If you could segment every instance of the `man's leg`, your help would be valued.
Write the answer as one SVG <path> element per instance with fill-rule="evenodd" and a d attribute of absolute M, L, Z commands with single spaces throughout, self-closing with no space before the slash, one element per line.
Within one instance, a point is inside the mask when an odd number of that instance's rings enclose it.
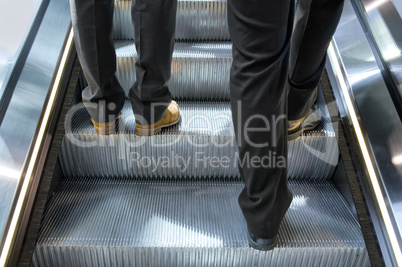
<path fill-rule="evenodd" d="M 113 14 L 114 0 L 88 0 L 84 1 L 78 0 L 71 0 L 72 23 L 73 25 L 75 42 L 78 56 L 86 78 L 89 85 L 82 93 L 83 101 L 95 124 L 113 122 L 123 107 L 125 96 L 124 91 L 117 80 L 115 75 L 116 69 L 116 59 L 115 50 L 111 38 Z"/>
<path fill-rule="evenodd" d="M 273 0 L 269 1 L 241 0 L 228 0 L 228 16 L 229 30 L 233 44 L 233 61 L 230 78 L 231 104 L 237 143 L 239 148 L 240 174 L 245 184 L 245 188 L 240 195 L 239 202 L 250 233 L 249 237 L 250 245 L 258 249 L 272 249 L 275 243 L 275 238 L 280 224 L 291 202 L 292 196 L 287 184 L 287 147 L 286 92 L 285 88 L 288 74 L 288 64 L 289 42 L 291 33 L 293 17 L 293 1 Z M 265 239 L 266 243 L 260 247 L 258 238 Z M 262 160 L 261 164 L 255 164 L 257 160 Z"/>
<path fill-rule="evenodd" d="M 326 54 L 329 43 L 335 31 L 340 19 L 343 7 L 343 0 L 300 0 L 297 7 L 291 47 L 289 75 L 288 120 L 297 120 L 306 115 L 314 103 L 316 95 L 316 88 L 318 84 L 325 65 Z"/>
<path fill-rule="evenodd" d="M 170 78 L 171 72 L 171 63 L 174 44 L 174 35 L 175 29 L 177 0 L 134 0 L 132 7 L 132 18 L 135 30 L 135 41 L 138 57 L 136 64 L 136 82 L 130 90 L 130 99 L 132 103 L 137 123 L 141 125 L 148 125 L 153 124 L 164 118 L 167 108 L 172 103 L 172 97 L 168 88 L 167 83 Z"/>

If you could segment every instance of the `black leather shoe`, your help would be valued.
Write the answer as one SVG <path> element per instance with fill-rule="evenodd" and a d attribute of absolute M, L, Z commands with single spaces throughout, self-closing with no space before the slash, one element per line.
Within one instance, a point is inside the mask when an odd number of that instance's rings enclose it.
<path fill-rule="evenodd" d="M 275 248 L 277 242 L 276 237 L 271 239 L 263 239 L 258 237 L 254 235 L 248 230 L 248 238 L 249 244 L 252 248 L 263 251 L 268 251 L 274 249 L 274 246 Z"/>

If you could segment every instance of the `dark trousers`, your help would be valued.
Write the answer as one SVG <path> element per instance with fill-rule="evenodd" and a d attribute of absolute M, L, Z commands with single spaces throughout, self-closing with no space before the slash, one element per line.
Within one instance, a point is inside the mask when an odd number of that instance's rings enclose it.
<path fill-rule="evenodd" d="M 327 47 L 339 21 L 343 5 L 343 0 L 300 0 L 294 17 L 294 1 L 272 0 L 228 0 L 228 16 L 229 30 L 233 44 L 233 61 L 230 77 L 232 114 L 239 151 L 239 170 L 245 186 L 238 200 L 250 232 L 262 238 L 273 238 L 277 233 L 280 223 L 292 200 L 292 195 L 287 186 L 287 119 L 298 119 L 306 113 L 314 100 L 314 91 L 319 81 L 324 66 Z M 292 31 L 294 18 L 295 23 Z"/>
<path fill-rule="evenodd" d="M 174 36 L 176 17 L 177 0 L 134 0 L 132 7 L 132 19 L 135 29 L 135 43 L 138 54 L 138 58 L 136 62 L 136 81 L 130 90 L 130 97 L 134 110 L 136 121 L 145 124 L 152 124 L 163 117 L 167 107 L 172 99 L 167 83 L 171 74 L 171 62 L 174 44 Z M 107 122 L 115 119 L 124 104 L 125 94 L 115 75 L 116 69 L 116 55 L 111 37 L 114 5 L 114 0 L 70 0 L 75 42 L 78 54 L 88 85 L 82 93 L 83 101 L 92 118 L 98 122 Z"/>
<path fill-rule="evenodd" d="M 273 0 L 228 0 L 228 16 L 229 28 L 233 44 L 233 63 L 231 71 L 231 101 L 233 118 L 239 150 L 240 171 L 245 187 L 239 198 L 239 202 L 251 233 L 263 238 L 270 238 L 276 235 L 280 223 L 293 197 L 287 186 L 286 162 L 287 158 L 287 118 L 296 119 L 303 115 L 311 105 L 314 91 L 324 66 L 326 49 L 339 20 L 344 0 L 301 0 L 296 13 L 294 30 L 292 37 L 293 15 L 293 1 Z M 130 90 L 130 99 L 133 105 L 137 121 L 144 119 L 149 123 L 159 120 L 164 114 L 167 105 L 172 100 L 167 84 L 170 77 L 170 66 L 173 48 L 176 10 L 176 0 L 134 0 L 132 10 L 136 45 L 139 55 L 136 65 L 137 81 Z M 111 40 L 113 7 L 114 0 L 71 0 L 71 7 L 77 52 L 89 85 L 83 92 L 83 101 L 93 119 L 99 122 L 111 121 L 121 110 L 125 95 L 115 76 L 116 66 L 115 51 Z M 159 103 L 153 110 L 152 103 Z M 287 114 L 287 104 L 289 100 L 289 114 Z"/>

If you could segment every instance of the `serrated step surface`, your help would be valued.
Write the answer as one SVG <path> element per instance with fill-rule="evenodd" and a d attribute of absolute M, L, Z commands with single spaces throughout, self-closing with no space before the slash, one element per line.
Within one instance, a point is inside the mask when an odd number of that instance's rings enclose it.
<path fill-rule="evenodd" d="M 175 36 L 176 40 L 195 41 L 226 41 L 230 40 L 227 23 L 227 0 L 206 0 L 202 1 L 198 0 L 178 0 L 177 4 L 176 27 Z M 116 1 L 115 6 L 113 24 L 113 38 L 117 40 L 134 40 L 134 29 L 131 17 L 131 11 L 132 1 Z"/>
<path fill-rule="evenodd" d="M 269 252 L 260 252 L 249 248 L 246 237 L 246 225 L 236 199 L 244 186 L 239 182 L 147 182 L 128 179 L 113 180 L 101 178 L 82 178 L 66 180 L 60 184 L 47 207 L 33 257 L 33 266 L 231 266 L 369 266 L 368 257 L 359 225 L 342 197 L 330 181 L 291 181 L 289 185 L 294 195 L 294 200 L 286 215 L 279 231 L 277 248 Z"/>
<path fill-rule="evenodd" d="M 235 139 L 230 106 L 229 102 L 179 102 L 181 114 L 181 121 L 178 125 L 167 128 L 157 135 L 145 137 L 140 137 L 134 134 L 135 120 L 130 103 L 127 101 L 122 112 L 117 134 L 105 136 L 95 134 L 89 115 L 82 104 L 72 109 L 67 117 L 66 126 L 66 133 L 63 139 L 61 151 L 59 157 L 64 175 L 68 177 L 139 177 L 151 179 L 188 179 L 192 180 L 203 179 L 239 179 L 238 164 L 253 164 L 250 158 L 239 158 Z M 333 127 L 329 118 L 322 116 L 322 120 L 319 126 L 313 131 L 305 132 L 300 138 L 289 142 L 288 155 L 288 177 L 292 179 L 330 179 L 338 162 L 339 151 Z M 279 166 L 281 159 L 274 154 L 269 154 L 259 164 L 265 167 Z"/>
<path fill-rule="evenodd" d="M 210 100 L 229 100 L 229 73 L 232 60 L 231 47 L 231 43 L 176 43 L 175 45 L 171 67 L 171 78 L 168 84 L 174 99 L 199 100 L 207 101 Z M 133 41 L 119 41 L 115 43 L 117 62 L 117 70 L 116 75 L 127 95 L 129 90 L 136 80 L 135 71 L 135 65 L 137 54 Z"/>

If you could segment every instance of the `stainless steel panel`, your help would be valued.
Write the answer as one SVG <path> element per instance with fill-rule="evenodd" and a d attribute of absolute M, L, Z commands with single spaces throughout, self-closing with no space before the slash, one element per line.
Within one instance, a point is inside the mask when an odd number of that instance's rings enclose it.
<path fill-rule="evenodd" d="M 235 140 L 230 107 L 229 103 L 203 102 L 179 102 L 181 113 L 181 122 L 176 126 L 168 128 L 156 136 L 140 137 L 134 134 L 135 120 L 130 103 L 127 102 L 122 112 L 118 134 L 106 136 L 100 136 L 95 133 L 88 114 L 82 104 L 72 109 L 66 121 L 66 134 L 63 140 L 60 160 L 64 174 L 68 177 L 130 177 L 184 179 L 215 178 L 239 178 L 237 146 Z M 304 133 L 302 137 L 289 142 L 289 160 L 288 177 L 295 178 L 326 179 L 330 178 L 338 162 L 339 152 L 334 130 L 329 118 L 325 117 L 324 112 L 321 124 L 313 131 Z M 281 159 L 273 155 L 267 155 L 267 164 L 274 165 Z"/>
<path fill-rule="evenodd" d="M 99 178 L 78 178 L 64 181 L 54 195 L 48 206 L 37 243 L 32 266 L 226 266 L 370 266 L 359 224 L 349 210 L 346 203 L 333 184 L 327 181 L 294 181 L 289 184 L 294 195 L 294 199 L 278 233 L 278 247 L 271 252 L 261 252 L 249 248 L 246 236 L 246 225 L 237 202 L 238 196 L 243 187 L 242 183 L 202 182 L 144 182 L 136 181 L 131 178 L 114 180 Z"/>
<path fill-rule="evenodd" d="M 176 43 L 173 55 L 171 70 L 172 75 L 169 84 L 170 91 L 175 99 L 198 100 L 206 101 L 207 100 L 229 100 L 229 75 L 232 59 L 231 43 Z M 135 63 L 137 55 L 133 41 L 118 41 L 115 43 L 117 58 L 117 77 L 128 96 L 128 91 L 135 81 Z"/>
<path fill-rule="evenodd" d="M 373 205 L 370 210 L 385 260 L 387 264 L 396 264 L 392 258 L 399 254 L 399 261 L 402 259 L 400 255 L 402 226 L 402 124 L 390 95 L 365 35 L 357 18 L 350 1 L 346 1 L 343 15 L 337 31 L 334 36 L 333 44 L 336 49 L 343 73 L 334 73 L 338 78 L 344 74 L 349 91 L 347 97 L 340 92 L 340 100 L 350 96 L 352 103 L 348 106 L 344 100 L 343 105 L 343 116 L 351 116 L 347 108 L 353 108 L 357 114 L 358 123 L 362 130 L 364 136 L 360 140 L 366 142 L 368 151 L 374 166 L 374 176 L 372 172 L 369 177 L 365 177 L 373 190 L 366 195 L 369 200 L 371 194 L 375 195 Z M 393 244 L 396 251 L 392 251 L 391 243 L 386 239 L 393 236 L 394 230 L 396 240 Z M 386 208 L 382 207 L 381 214 L 378 206 L 381 201 L 385 202 Z M 390 217 L 391 225 L 383 219 L 388 213 Z M 376 4 L 380 5 L 389 1 L 377 1 Z M 383 233 L 388 236 L 383 240 Z M 370 181 L 371 176 L 374 182 Z"/>
<path fill-rule="evenodd" d="M 47 97 L 51 83 L 58 66 L 61 52 L 63 52 L 66 36 L 70 28 L 70 15 L 69 11 L 68 0 L 63 0 L 59 1 L 51 1 L 43 19 L 16 86 L 0 128 L 0 210 L 1 214 L 0 219 L 0 236 L 7 232 L 7 221 L 13 213 L 25 176 L 24 170 L 27 168 L 26 163 L 29 160 L 28 155 L 34 141 L 35 135 Z M 32 177 L 28 177 L 26 182 L 32 182 Z M 13 233 L 13 228 L 10 233 Z"/>
<path fill-rule="evenodd" d="M 364 15 L 367 19 L 368 26 L 372 34 L 382 57 L 391 73 L 392 78 L 399 92 L 400 97 L 402 97 L 402 19 L 395 6 L 393 0 L 385 0 L 381 1 L 375 0 L 359 0 L 365 11 Z"/>
<path fill-rule="evenodd" d="M 402 17 L 402 1 L 398 0 L 394 0 L 392 1 L 395 6 L 397 9 L 401 17 Z"/>
<path fill-rule="evenodd" d="M 209 41 L 225 41 L 230 40 L 227 23 L 227 0 L 210 0 L 206 1 L 194 0 L 178 0 L 177 6 L 176 27 L 175 36 L 176 40 Z M 113 34 L 114 39 L 119 40 L 134 40 L 134 29 L 131 18 L 131 9 L 132 1 L 116 1 L 115 6 Z"/>
<path fill-rule="evenodd" d="M 42 1 L 40 0 L 22 0 L 18 1 L 0 1 L 0 36 L 3 36 L 0 40 L 0 100 L 1 98 L 8 80 L 27 36 L 38 9 Z"/>

